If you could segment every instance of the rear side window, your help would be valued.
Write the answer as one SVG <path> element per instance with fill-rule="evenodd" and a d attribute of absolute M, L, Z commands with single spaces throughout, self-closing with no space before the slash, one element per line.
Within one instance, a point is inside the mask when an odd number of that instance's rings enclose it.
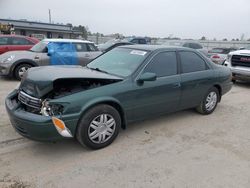
<path fill-rule="evenodd" d="M 0 40 L 0 45 L 8 45 L 8 38 L 6 37 L 1 37 Z"/>
<path fill-rule="evenodd" d="M 177 64 L 176 53 L 174 52 L 164 52 L 157 54 L 147 66 L 144 70 L 144 72 L 149 72 L 154 73 L 158 76 L 156 77 L 162 77 L 166 76 L 175 75 L 177 74 Z"/>
<path fill-rule="evenodd" d="M 76 51 L 79 52 L 87 52 L 88 51 L 87 46 L 85 43 L 75 43 Z"/>
<path fill-rule="evenodd" d="M 12 41 L 12 45 L 29 45 L 34 44 L 28 40 L 24 38 L 15 38 L 17 37 L 11 39 Z"/>
<path fill-rule="evenodd" d="M 205 61 L 199 56 L 196 53 L 192 52 L 179 52 L 180 56 L 182 69 L 182 73 L 187 73 L 192 72 L 203 71 L 207 69 L 207 67 Z"/>

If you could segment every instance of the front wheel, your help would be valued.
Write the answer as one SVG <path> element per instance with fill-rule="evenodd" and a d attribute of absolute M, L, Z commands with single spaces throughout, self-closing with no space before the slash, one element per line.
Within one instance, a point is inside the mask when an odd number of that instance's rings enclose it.
<path fill-rule="evenodd" d="M 30 64 L 22 64 L 20 65 L 19 65 L 15 68 L 14 75 L 17 80 L 21 80 L 25 73 L 26 73 L 28 69 L 32 67 Z"/>
<path fill-rule="evenodd" d="M 121 126 L 121 118 L 119 113 L 116 109 L 111 106 L 107 105 L 99 105 L 95 107 L 94 107 L 85 113 L 85 114 L 81 119 L 78 125 L 76 136 L 77 139 L 80 143 L 81 144 L 86 146 L 92 149 L 98 149 L 106 147 L 114 141 L 118 134 Z"/>
<path fill-rule="evenodd" d="M 196 109 L 198 112 L 205 115 L 210 114 L 214 111 L 217 106 L 218 102 L 220 98 L 220 96 L 217 88 L 213 87 L 206 93 L 206 94 L 203 99 L 203 100 L 200 104 Z"/>

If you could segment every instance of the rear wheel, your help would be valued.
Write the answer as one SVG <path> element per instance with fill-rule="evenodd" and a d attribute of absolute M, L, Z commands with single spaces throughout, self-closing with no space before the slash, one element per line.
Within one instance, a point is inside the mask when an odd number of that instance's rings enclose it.
<path fill-rule="evenodd" d="M 26 73 L 28 69 L 32 67 L 30 64 L 22 64 L 20 65 L 19 65 L 15 68 L 14 75 L 17 80 L 21 80 L 25 73 Z"/>
<path fill-rule="evenodd" d="M 113 142 L 117 136 L 119 132 L 119 130 L 121 126 L 121 118 L 119 113 L 116 109 L 111 106 L 107 105 L 97 105 L 99 106 L 94 107 L 88 111 L 87 112 L 81 119 L 78 125 L 76 136 L 77 139 L 81 144 L 86 146 L 92 149 L 99 149 L 107 146 Z"/>
<path fill-rule="evenodd" d="M 200 113 L 205 115 L 210 114 L 214 111 L 220 98 L 220 96 L 217 88 L 213 87 L 210 89 L 209 90 L 204 97 L 202 101 L 198 107 L 196 107 L 196 110 Z"/>

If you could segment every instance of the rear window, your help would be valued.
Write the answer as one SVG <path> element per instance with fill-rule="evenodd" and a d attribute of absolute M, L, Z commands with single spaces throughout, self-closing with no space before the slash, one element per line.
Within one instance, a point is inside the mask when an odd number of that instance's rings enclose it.
<path fill-rule="evenodd" d="M 212 53 L 216 53 L 223 54 L 227 54 L 232 50 L 228 49 L 213 49 L 209 52 Z"/>

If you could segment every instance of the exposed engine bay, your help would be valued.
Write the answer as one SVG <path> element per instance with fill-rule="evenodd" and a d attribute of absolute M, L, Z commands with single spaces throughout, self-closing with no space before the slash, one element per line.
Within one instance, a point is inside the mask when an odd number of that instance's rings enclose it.
<path fill-rule="evenodd" d="M 87 90 L 92 89 L 110 84 L 117 82 L 122 80 L 112 79 L 95 79 L 77 78 L 73 78 L 71 79 L 68 78 L 64 79 L 58 79 L 53 82 L 53 89 L 50 91 L 44 96 L 39 99 L 29 95 L 21 88 L 19 90 L 18 100 L 21 102 L 23 108 L 27 111 L 33 113 L 47 116 L 56 115 L 58 113 L 63 111 L 63 106 L 59 105 L 52 105 L 54 106 L 49 105 L 49 101 L 51 100 L 60 98 L 69 95 Z"/>

